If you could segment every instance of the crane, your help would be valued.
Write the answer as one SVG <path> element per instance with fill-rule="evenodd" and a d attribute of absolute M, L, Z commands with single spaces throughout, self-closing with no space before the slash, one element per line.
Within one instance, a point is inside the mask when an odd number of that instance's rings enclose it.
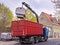
<path fill-rule="evenodd" d="M 38 18 L 38 14 L 33 10 L 32 9 L 27 3 L 23 2 L 22 1 L 22 5 L 26 6 L 27 8 L 35 14 L 37 21 L 37 23 L 39 23 Z"/>

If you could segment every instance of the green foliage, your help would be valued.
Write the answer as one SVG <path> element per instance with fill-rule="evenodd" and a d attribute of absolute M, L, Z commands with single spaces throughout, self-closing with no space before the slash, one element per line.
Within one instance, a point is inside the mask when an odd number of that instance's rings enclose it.
<path fill-rule="evenodd" d="M 33 22 L 37 22 L 35 15 L 28 9 L 26 11 L 26 18 L 25 19 Z"/>
<path fill-rule="evenodd" d="M 2 4 L 0 4 L 0 30 L 5 30 L 6 28 L 6 27 L 10 26 L 11 22 L 13 19 L 13 15 L 10 9 L 5 6 Z"/>
<path fill-rule="evenodd" d="M 4 15 L 3 16 L 6 14 L 9 18 L 10 22 L 13 18 L 13 15 L 10 9 L 6 7 L 2 4 L 0 4 L 0 13 Z"/>

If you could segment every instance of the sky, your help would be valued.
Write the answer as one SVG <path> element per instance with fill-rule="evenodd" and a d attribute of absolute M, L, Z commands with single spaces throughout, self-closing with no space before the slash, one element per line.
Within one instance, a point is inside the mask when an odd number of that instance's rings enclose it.
<path fill-rule="evenodd" d="M 38 16 L 42 13 L 40 12 L 44 12 L 50 14 L 54 14 L 54 10 L 55 12 L 54 7 L 54 6 L 52 2 L 50 1 L 52 0 L 0 0 L 0 3 L 2 3 L 6 6 L 12 11 L 14 15 L 16 15 L 15 12 L 15 11 L 17 7 L 21 7 L 22 6 L 22 2 L 25 2 L 30 5 L 30 6 L 38 15 Z"/>

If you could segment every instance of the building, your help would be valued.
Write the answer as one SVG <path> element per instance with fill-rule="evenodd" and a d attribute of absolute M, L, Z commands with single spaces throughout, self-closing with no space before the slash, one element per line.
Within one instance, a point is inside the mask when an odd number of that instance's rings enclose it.
<path fill-rule="evenodd" d="M 53 18 L 51 14 L 49 14 L 42 12 L 39 17 L 39 23 L 43 24 L 44 26 L 48 27 L 49 31 L 49 37 L 54 37 L 58 37 L 59 33 L 60 33 L 60 27 L 59 29 L 60 25 L 59 25 L 57 20 L 54 16 Z M 56 36 L 56 35 L 57 35 L 57 36 Z"/>

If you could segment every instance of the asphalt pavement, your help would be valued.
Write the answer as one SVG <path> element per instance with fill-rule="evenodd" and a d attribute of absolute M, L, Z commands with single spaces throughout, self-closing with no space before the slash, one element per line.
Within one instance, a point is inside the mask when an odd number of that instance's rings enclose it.
<path fill-rule="evenodd" d="M 0 41 L 0 45 L 60 45 L 60 39 L 50 39 L 46 42 L 42 42 L 35 44 L 20 44 L 18 40 L 10 41 Z"/>

